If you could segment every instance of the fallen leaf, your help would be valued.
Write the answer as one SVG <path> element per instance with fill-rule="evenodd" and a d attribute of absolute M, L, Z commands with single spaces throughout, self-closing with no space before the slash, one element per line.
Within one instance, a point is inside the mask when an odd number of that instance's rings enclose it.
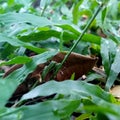
<path fill-rule="evenodd" d="M 72 52 L 68 58 L 65 62 L 62 67 L 58 72 L 56 76 L 56 80 L 58 81 L 62 81 L 67 79 L 71 79 L 70 78 L 73 73 L 75 73 L 75 79 L 77 79 L 91 70 L 97 61 L 97 60 L 96 56 L 95 58 L 93 58 L 89 56 L 85 56 L 80 54 L 74 53 Z M 45 64 L 41 64 L 37 66 L 36 70 L 31 73 L 27 78 L 28 80 L 28 78 L 32 78 L 41 74 L 45 66 L 49 64 L 47 63 Z M 54 61 L 58 63 L 61 63 L 67 53 L 68 52 L 60 52 L 52 58 L 52 61 Z M 16 65 L 12 67 L 5 73 L 4 77 L 5 77 L 15 70 L 23 66 L 21 65 Z M 48 77 L 44 79 L 46 80 L 44 81 L 48 81 L 50 78 Z M 47 76 L 51 76 L 52 72 L 47 75 Z"/>
<path fill-rule="evenodd" d="M 97 58 L 93 58 L 89 56 L 85 56 L 80 54 L 74 53 L 72 52 L 66 61 L 63 65 L 61 69 L 58 72 L 56 78 L 58 81 L 67 80 L 65 79 L 70 79 L 71 76 L 74 72 L 75 74 L 75 79 L 77 79 L 83 75 L 89 72 L 93 67 L 97 61 Z M 62 62 L 62 61 L 64 58 L 66 54 L 66 52 L 61 52 L 59 53 L 53 57 L 53 60 L 57 62 L 58 63 Z"/>
<path fill-rule="evenodd" d="M 97 60 L 96 56 L 95 58 L 89 57 L 91 56 L 86 56 L 75 53 L 72 52 L 68 58 L 65 62 L 62 67 L 58 72 L 55 78 L 55 80 L 60 81 L 66 80 L 71 78 L 71 77 L 74 73 L 75 75 L 74 79 L 77 79 L 83 75 L 89 72 L 94 66 L 97 61 Z M 60 52 L 51 59 L 53 60 L 46 62 L 48 63 L 43 64 L 39 64 L 33 72 L 28 75 L 25 81 L 21 84 L 20 84 L 16 90 L 13 95 L 12 98 L 14 98 L 13 96 L 18 96 L 18 95 L 20 96 L 25 93 L 29 91 L 31 88 L 32 87 L 33 87 L 37 80 L 37 83 L 38 81 L 37 85 L 41 84 L 41 83 L 49 81 L 54 72 L 55 72 L 54 69 L 49 71 L 48 73 L 42 82 L 41 82 L 40 78 L 41 80 L 41 75 L 46 66 L 48 66 L 49 65 L 51 61 L 55 61 L 57 63 L 61 63 L 67 53 L 68 52 Z M 9 69 L 4 75 L 4 77 L 8 76 L 11 73 L 17 69 L 18 69 L 23 66 L 21 65 L 15 65 Z"/>

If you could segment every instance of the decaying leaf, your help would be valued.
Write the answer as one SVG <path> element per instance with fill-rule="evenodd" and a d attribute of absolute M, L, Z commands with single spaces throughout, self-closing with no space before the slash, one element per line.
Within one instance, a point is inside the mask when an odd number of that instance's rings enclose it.
<path fill-rule="evenodd" d="M 70 79 L 71 76 L 74 72 L 75 74 L 75 79 L 77 79 L 91 70 L 95 64 L 97 60 L 97 58 L 93 58 L 89 56 L 86 56 L 75 53 L 71 53 L 71 54 L 63 65 L 63 66 L 59 71 L 56 77 L 57 80 L 60 81 L 68 79 Z M 66 54 L 66 52 L 61 52 L 59 53 L 53 57 L 53 60 L 57 62 L 58 63 L 60 63 L 62 61 Z"/>
<path fill-rule="evenodd" d="M 71 53 L 67 60 L 66 61 L 63 65 L 61 69 L 58 72 L 55 78 L 54 79 L 58 81 L 61 81 L 66 80 L 71 78 L 72 74 L 75 74 L 75 79 L 77 79 L 91 70 L 97 61 L 97 58 L 93 58 L 89 56 L 86 56 L 75 53 Z M 51 62 L 52 61 L 56 62 L 57 63 L 61 63 L 66 54 L 66 52 L 60 52 L 51 59 L 53 60 L 46 62 L 48 63 L 43 64 L 39 64 L 33 72 L 29 74 L 24 82 L 20 85 L 18 87 L 14 94 L 15 95 L 19 94 L 23 94 L 29 91 L 34 84 L 35 84 L 37 80 L 38 81 L 37 85 L 40 84 L 41 84 L 41 76 L 43 72 L 44 71 L 46 66 L 48 66 Z M 42 81 L 43 82 L 49 81 L 51 77 L 55 71 L 54 67 L 53 69 L 50 69 Z M 8 76 L 11 73 L 15 70 L 20 68 L 21 67 L 23 66 L 21 65 L 16 65 L 12 67 L 11 66 L 11 70 L 10 68 L 5 74 L 4 77 Z"/>
<path fill-rule="evenodd" d="M 95 64 L 97 60 L 97 58 L 93 58 L 89 56 L 86 56 L 75 53 L 72 52 L 71 54 L 63 65 L 61 69 L 58 72 L 56 78 L 57 81 L 62 81 L 67 79 L 71 79 L 70 78 L 73 73 L 75 73 L 75 79 L 77 79 L 91 70 Z M 50 63 L 45 63 L 47 64 L 42 64 L 38 65 L 35 71 L 28 76 L 28 78 L 32 78 L 36 76 L 39 76 L 37 75 L 42 73 L 41 72 L 45 69 L 43 68 L 49 64 Z M 57 63 L 61 63 L 66 54 L 66 52 L 60 52 L 52 58 L 52 61 L 55 61 Z M 11 73 L 15 70 L 23 66 L 21 65 L 16 65 L 12 67 L 5 73 L 4 77 L 5 77 Z M 44 81 L 49 81 L 47 80 L 51 79 L 47 77 L 48 78 Z M 53 73 L 48 73 L 51 74 Z M 51 76 L 50 74 L 49 76 Z M 54 70 L 53 71 L 54 73 Z"/>

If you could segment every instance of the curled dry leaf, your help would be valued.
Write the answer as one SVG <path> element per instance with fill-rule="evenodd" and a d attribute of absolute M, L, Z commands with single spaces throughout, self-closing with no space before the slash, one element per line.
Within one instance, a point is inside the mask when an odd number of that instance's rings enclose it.
<path fill-rule="evenodd" d="M 89 56 L 86 56 L 75 53 L 71 53 L 67 60 L 66 61 L 63 65 L 62 67 L 58 72 L 56 78 L 58 81 L 67 80 L 65 79 L 70 79 L 71 76 L 74 72 L 75 74 L 75 79 L 77 79 L 91 70 L 95 64 L 97 60 L 97 58 L 93 58 Z M 59 53 L 53 57 L 53 60 L 57 62 L 58 63 L 60 63 L 62 61 L 66 54 L 66 52 L 61 52 Z"/>
<path fill-rule="evenodd" d="M 86 56 L 75 53 L 72 52 L 66 61 L 63 65 L 61 69 L 58 72 L 56 76 L 56 80 L 58 81 L 62 81 L 67 79 L 71 79 L 70 78 L 73 73 L 75 73 L 75 79 L 77 79 L 91 70 L 97 61 L 97 60 L 96 56 L 95 58 L 89 57 L 91 56 Z M 44 63 L 46 64 L 41 64 L 36 67 L 35 71 L 34 71 L 26 78 L 29 79 L 27 78 L 32 78 L 36 76 L 39 76 L 42 72 L 45 66 L 49 64 L 50 63 Z M 52 61 L 54 61 L 58 63 L 61 63 L 64 58 L 66 54 L 66 52 L 60 52 L 52 58 Z M 16 65 L 12 67 L 5 73 L 4 77 L 5 77 L 11 73 L 15 70 L 23 66 L 21 65 Z M 47 81 L 51 78 L 48 77 L 44 80 Z M 53 73 L 48 73 L 51 74 Z M 50 76 L 52 75 L 47 75 Z"/>
<path fill-rule="evenodd" d="M 62 67 L 58 72 L 56 76 L 55 80 L 60 81 L 66 80 L 71 78 L 71 76 L 74 72 L 75 76 L 75 79 L 77 79 L 91 70 L 97 61 L 97 58 L 93 58 L 89 56 L 86 56 L 75 53 L 72 52 L 68 58 L 65 62 Z M 26 92 L 29 91 L 28 84 L 29 86 L 34 84 L 37 79 L 37 82 L 40 78 L 41 80 L 41 75 L 45 67 L 49 65 L 51 61 L 55 61 L 57 63 L 61 63 L 65 56 L 67 52 L 60 52 L 51 59 L 53 60 L 46 62 L 48 63 L 43 64 L 39 64 L 33 72 L 29 74 L 25 81 L 25 82 L 22 83 L 15 92 L 15 94 L 19 94 L 19 93 L 21 94 Z M 12 67 L 5 73 L 4 77 L 8 76 L 11 73 L 15 70 L 20 68 L 21 67 L 23 66 L 21 65 L 16 65 Z M 54 68 L 53 70 L 50 70 L 50 72 L 48 72 L 43 81 L 45 82 L 50 80 L 50 79 L 54 72 Z M 41 82 L 37 83 L 40 84 L 40 83 Z M 22 90 L 24 91 L 21 91 Z"/>

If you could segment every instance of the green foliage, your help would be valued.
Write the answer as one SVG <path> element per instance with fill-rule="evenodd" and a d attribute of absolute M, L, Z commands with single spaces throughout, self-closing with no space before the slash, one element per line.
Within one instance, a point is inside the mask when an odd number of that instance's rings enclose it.
<path fill-rule="evenodd" d="M 69 81 L 59 82 L 51 81 L 47 83 L 37 87 L 22 97 L 22 100 L 29 99 L 33 98 L 37 96 L 46 96 L 51 95 L 55 93 L 57 93 L 53 100 L 50 100 L 45 102 L 39 103 L 35 105 L 25 106 L 18 108 L 11 109 L 11 111 L 6 111 L 5 113 L 1 114 L 0 118 L 3 119 L 11 118 L 15 117 L 16 118 L 20 117 L 22 119 L 39 119 L 50 118 L 50 120 L 54 119 L 57 120 L 58 120 L 69 117 L 69 114 L 70 116 L 72 112 L 79 112 L 84 110 L 86 114 L 90 114 L 89 113 L 89 111 L 96 112 L 96 115 L 103 114 L 110 119 L 119 119 L 120 115 L 118 111 L 118 110 L 120 107 L 114 104 L 114 98 L 109 94 L 104 91 L 99 87 L 94 85 L 89 84 L 85 82 L 68 80 Z M 94 117 L 89 115 L 89 118 L 91 118 Z M 86 106 L 81 106 L 82 104 Z M 31 113 L 30 115 L 26 113 Z M 108 108 L 109 106 L 109 110 Z M 11 115 L 12 113 L 12 117 Z"/>
<path fill-rule="evenodd" d="M 107 81 L 106 85 L 106 89 L 110 89 L 117 77 L 120 72 L 120 67 L 118 63 L 119 63 L 120 57 L 120 50 L 118 49 L 117 49 L 114 61 L 111 65 L 111 67 Z"/>
<path fill-rule="evenodd" d="M 7 120 L 11 119 L 18 120 L 20 119 L 29 120 L 27 119 L 31 120 L 36 119 L 34 120 L 40 119 L 42 120 L 50 118 L 48 119 L 50 120 L 54 120 L 67 119 L 70 114 L 77 108 L 80 102 L 79 100 L 68 100 L 62 99 L 64 100 L 55 100 L 43 102 L 38 104 L 29 106 L 24 106 L 19 108 L 13 109 L 15 108 L 10 109 L 10 111 L 7 109 L 2 109 L 4 110 L 2 114 L 0 115 L 0 119 L 2 120 L 6 119 Z"/>
<path fill-rule="evenodd" d="M 45 120 L 69 120 L 73 118 L 73 114 L 80 114 L 74 119 L 79 120 L 83 120 L 87 118 L 91 120 L 95 119 L 97 120 L 106 119 L 115 120 L 119 120 L 120 116 L 119 109 L 120 109 L 120 105 L 112 95 L 105 91 L 110 89 L 119 78 L 120 68 L 119 62 L 120 60 L 120 52 L 119 48 L 120 42 L 120 30 L 119 26 L 120 12 L 120 1 L 118 0 L 76 0 L 43 0 L 39 1 L 35 0 L 0 0 L 0 61 L 0 66 L 18 64 L 23 64 L 23 66 L 13 72 L 5 78 L 3 78 L 4 71 L 2 69 L 0 72 L 0 120 L 11 120 L 9 119 L 18 120 L 38 120 L 36 119 Z M 44 63 L 51 59 L 59 51 L 69 51 L 73 44 L 75 44 L 78 37 L 82 34 L 84 29 L 90 20 L 93 14 L 101 3 L 104 5 L 101 11 L 93 21 L 89 28 L 83 36 L 81 40 L 73 51 L 78 53 L 91 55 L 95 55 L 102 58 L 101 62 L 104 67 L 105 71 L 105 76 L 98 75 L 97 73 L 89 73 L 88 77 L 85 82 L 79 81 L 68 80 L 61 82 L 50 81 L 44 84 L 39 85 L 31 90 L 27 93 L 22 96 L 22 98 L 14 103 L 15 107 L 6 107 L 6 105 L 18 86 L 23 83 L 28 75 L 35 70 L 36 66 Z M 87 82 L 91 82 L 95 79 L 99 79 L 103 77 L 105 77 L 105 88 L 102 88 Z M 49 71 L 49 69 L 55 68 L 55 63 L 51 63 L 45 69 L 42 75 L 43 79 Z M 42 102 L 34 102 L 33 106 L 32 103 L 25 106 L 25 102 L 31 100 L 35 100 L 39 97 L 45 97 Z M 31 58 L 27 56 L 31 56 L 28 52 L 36 54 Z M 47 95 L 48 99 L 45 99 Z"/>
<path fill-rule="evenodd" d="M 44 63 L 48 60 L 57 53 L 55 52 L 45 52 L 45 53 L 38 55 L 34 56 L 31 61 L 27 62 L 29 61 L 26 61 L 26 64 L 22 65 L 24 66 L 19 69 L 15 71 L 5 78 L 0 80 L 0 91 L 5 91 L 1 93 L 0 96 L 1 100 L 0 98 L 0 104 L 2 108 L 6 103 L 7 101 L 11 96 L 17 87 L 19 85 L 23 82 L 28 75 L 30 73 L 35 69 L 38 64 L 40 64 Z M 11 59 L 12 63 L 14 63 L 16 59 L 12 60 Z M 7 62 L 3 64 L 7 64 L 10 62 Z"/>
<path fill-rule="evenodd" d="M 2 62 L 1 61 L 0 66 L 5 65 L 18 64 L 24 64 L 30 61 L 31 59 L 31 58 L 24 56 L 18 56 L 6 62 Z"/>
<path fill-rule="evenodd" d="M 77 98 L 77 99 L 84 98 L 92 100 L 92 102 L 96 103 L 97 105 L 98 103 L 98 99 L 101 99 L 107 101 L 112 102 L 111 99 L 112 101 L 112 96 L 99 88 L 100 87 L 89 84 L 85 83 L 86 82 L 67 80 L 69 81 L 60 82 L 60 83 L 53 81 L 47 83 L 37 87 L 32 90 L 26 94 L 24 95 L 23 96 L 21 99 L 22 100 L 34 98 L 38 96 L 47 96 L 51 95 L 55 93 L 59 94 L 63 94 L 63 95 L 68 98 L 65 99 L 70 99 L 78 97 Z M 46 89 L 45 91 L 43 90 Z M 55 87 L 52 87 L 53 86 Z M 49 89 L 51 90 L 48 90 Z"/>

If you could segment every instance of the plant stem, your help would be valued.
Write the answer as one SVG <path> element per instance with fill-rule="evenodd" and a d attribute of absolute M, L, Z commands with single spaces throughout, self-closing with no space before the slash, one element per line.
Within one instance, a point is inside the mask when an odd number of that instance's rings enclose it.
<path fill-rule="evenodd" d="M 47 5 L 45 5 L 42 11 L 41 16 L 43 16 L 45 11 L 47 7 Z"/>
<path fill-rule="evenodd" d="M 77 40 L 70 50 L 65 56 L 63 60 L 59 66 L 57 68 L 55 72 L 55 76 L 57 73 L 60 69 L 66 60 L 74 49 L 80 41 L 84 35 L 85 33 L 88 29 L 91 24 L 95 18 L 101 10 L 104 4 L 102 2 L 98 7 L 98 8 L 92 17 L 88 22 L 88 23 L 81 34 L 79 36 Z"/>

